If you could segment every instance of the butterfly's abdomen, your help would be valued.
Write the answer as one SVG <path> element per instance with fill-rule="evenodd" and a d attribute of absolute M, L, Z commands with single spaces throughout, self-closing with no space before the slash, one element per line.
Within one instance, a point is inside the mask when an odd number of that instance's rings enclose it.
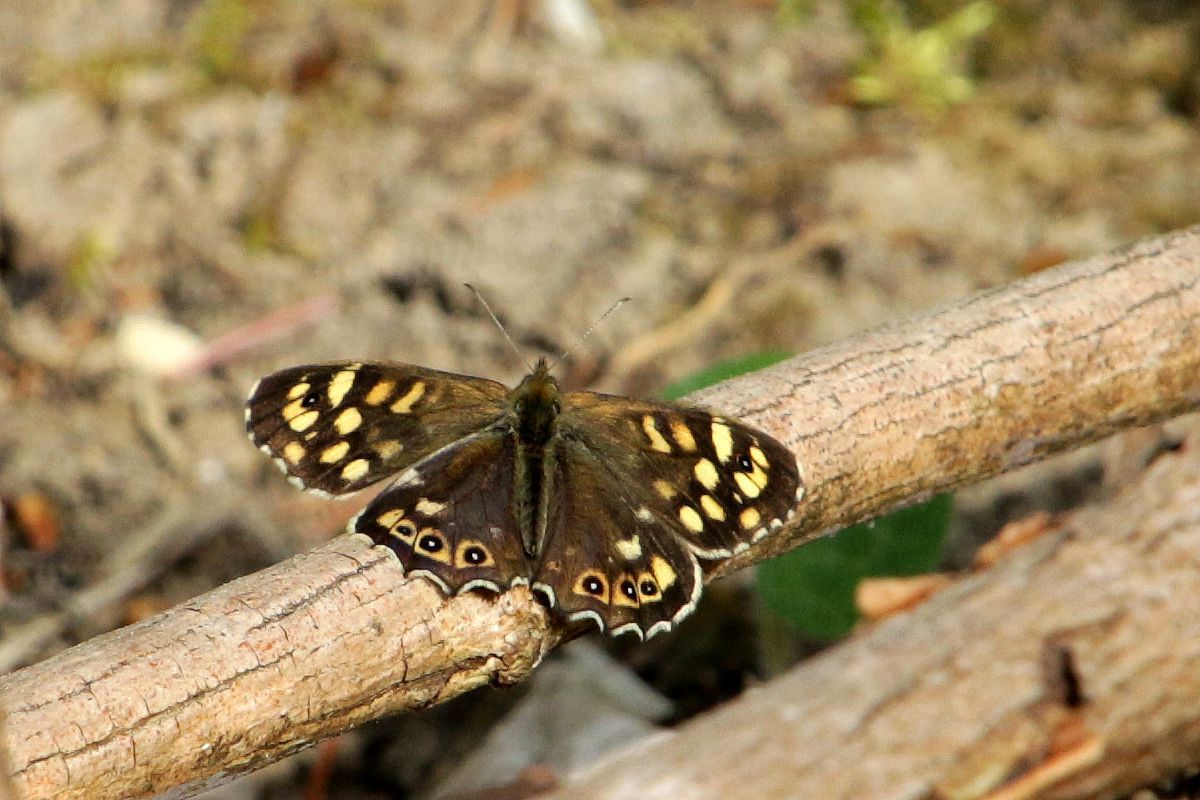
<path fill-rule="evenodd" d="M 511 392 L 510 405 L 514 418 L 514 429 L 516 441 L 516 484 L 515 508 L 526 556 L 534 561 L 540 553 L 543 545 L 548 489 L 546 477 L 552 460 L 558 417 L 561 411 L 562 394 L 543 359 L 531 373 Z"/>

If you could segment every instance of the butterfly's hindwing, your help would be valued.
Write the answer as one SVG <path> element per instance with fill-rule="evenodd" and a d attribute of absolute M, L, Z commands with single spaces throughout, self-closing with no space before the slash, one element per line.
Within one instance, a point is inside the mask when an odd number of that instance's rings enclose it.
<path fill-rule="evenodd" d="M 544 550 L 534 576 L 534 587 L 552 595 L 557 608 L 570 619 L 591 619 L 613 635 L 630 632 L 644 639 L 671 628 L 693 610 L 700 594 L 702 575 L 698 561 L 682 540 L 654 519 L 637 499 L 636 481 L 614 482 L 600 456 L 568 440 L 561 440 L 550 476 L 551 496 Z"/>
<path fill-rule="evenodd" d="M 252 441 L 273 457 L 290 478 L 304 488 L 336 495 L 353 492 L 400 471 L 441 446 L 480 429 L 501 414 L 508 389 L 499 383 L 400 364 L 347 362 L 296 367 L 271 374 L 258 382 L 247 404 L 246 422 Z"/>
<path fill-rule="evenodd" d="M 384 490 L 350 523 L 349 530 L 370 536 L 375 543 L 393 549 L 407 573 L 429 577 L 449 594 L 474 589 L 500 591 L 528 577 L 531 568 L 523 553 L 512 500 L 514 488 L 513 442 L 503 431 L 489 430 L 459 440 L 430 455 L 402 473 L 394 484 Z"/>
<path fill-rule="evenodd" d="M 645 512 L 681 539 L 694 554 L 705 560 L 728 558 L 782 527 L 791 516 L 804 490 L 794 455 L 778 441 L 740 422 L 695 407 L 651 403 L 591 393 L 568 393 L 560 425 L 565 434 L 596 454 L 602 454 L 612 482 L 630 483 L 629 493 Z"/>

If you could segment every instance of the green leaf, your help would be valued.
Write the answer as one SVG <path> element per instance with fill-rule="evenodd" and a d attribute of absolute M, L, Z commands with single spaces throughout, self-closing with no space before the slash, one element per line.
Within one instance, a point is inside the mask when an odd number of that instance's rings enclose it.
<path fill-rule="evenodd" d="M 873 521 L 845 529 L 831 536 L 816 540 L 759 566 L 757 575 L 760 594 L 766 606 L 809 636 L 824 640 L 836 639 L 848 633 L 859 619 L 853 598 L 858 582 L 867 576 L 893 576 L 921 574 L 934 570 L 938 563 L 952 508 L 952 495 L 946 494 Z"/>
<path fill-rule="evenodd" d="M 720 362 L 671 384 L 665 387 L 662 394 L 667 400 L 674 400 L 695 391 L 738 376 L 761 369 L 788 358 L 791 354 L 781 351 L 772 350 L 753 353 L 741 357 Z"/>

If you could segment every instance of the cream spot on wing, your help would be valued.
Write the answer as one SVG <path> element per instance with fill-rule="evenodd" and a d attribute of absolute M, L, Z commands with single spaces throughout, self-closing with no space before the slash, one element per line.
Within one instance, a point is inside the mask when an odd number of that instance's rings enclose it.
<path fill-rule="evenodd" d="M 668 500 L 673 498 L 678 492 L 676 488 L 670 483 L 660 479 L 653 482 L 652 486 L 657 493 L 663 498 Z"/>
<path fill-rule="evenodd" d="M 417 503 L 415 507 L 416 511 L 427 516 L 435 516 L 446 508 L 447 504 L 433 501 L 426 498 L 421 498 Z"/>
<path fill-rule="evenodd" d="M 635 513 L 638 520 L 645 523 L 649 523 L 653 522 L 654 518 L 653 514 L 650 509 L 644 506 L 642 506 L 637 509 Z"/>
<path fill-rule="evenodd" d="M 341 461 L 347 454 L 350 448 L 349 442 L 342 440 L 327 448 L 320 455 L 320 462 L 324 464 L 332 464 Z"/>
<path fill-rule="evenodd" d="M 290 428 L 297 432 L 303 432 L 312 426 L 316 421 L 319 415 L 315 409 L 292 417 L 288 422 Z"/>
<path fill-rule="evenodd" d="M 703 495 L 700 500 L 700 504 L 705 514 L 711 519 L 718 521 L 724 521 L 726 517 L 724 509 L 715 498 L 710 495 Z"/>
<path fill-rule="evenodd" d="M 633 607 L 638 607 L 637 591 L 635 582 L 629 574 L 626 573 L 621 575 L 613 587 L 612 600 L 613 605 Z"/>
<path fill-rule="evenodd" d="M 416 548 L 425 557 L 446 564 L 451 564 L 452 556 L 444 535 L 438 530 L 431 528 L 422 528 L 416 540 Z"/>
<path fill-rule="evenodd" d="M 384 379 L 376 383 L 366 395 L 364 401 L 367 405 L 374 406 L 379 405 L 389 399 L 395 387 L 395 381 Z"/>
<path fill-rule="evenodd" d="M 766 468 L 769 466 L 769 462 L 763 450 L 762 450 L 757 446 L 751 446 L 750 451 L 751 458 L 759 467 Z"/>
<path fill-rule="evenodd" d="M 369 469 L 369 462 L 365 459 L 355 459 L 347 464 L 341 471 L 341 475 L 342 479 L 348 482 L 354 482 L 360 479 L 368 473 Z"/>
<path fill-rule="evenodd" d="M 346 395 L 350 390 L 354 384 L 356 373 L 354 368 L 349 368 L 340 371 L 334 375 L 327 388 L 327 394 L 331 407 L 335 407 L 339 406 Z"/>
<path fill-rule="evenodd" d="M 287 462 L 293 465 L 297 464 L 306 456 L 306 448 L 298 442 L 292 441 L 286 444 L 283 449 L 283 455 Z"/>
<path fill-rule="evenodd" d="M 676 442 L 684 452 L 693 452 L 698 448 L 694 437 L 688 425 L 682 419 L 672 419 L 670 422 L 670 429 L 672 436 Z"/>
<path fill-rule="evenodd" d="M 311 387 L 311 384 L 307 382 L 301 382 L 292 387 L 287 394 L 288 399 L 293 400 L 300 398 L 307 394 Z"/>
<path fill-rule="evenodd" d="M 487 567 L 496 565 L 494 559 L 487 547 L 477 540 L 467 539 L 458 544 L 455 551 L 455 566 L 464 569 L 469 569 Z"/>
<path fill-rule="evenodd" d="M 283 407 L 282 414 L 283 418 L 289 421 L 299 415 L 304 413 L 305 409 L 303 405 L 303 396 L 295 399 Z"/>
<path fill-rule="evenodd" d="M 742 493 L 747 497 L 752 499 L 758 497 L 761 493 L 761 487 L 750 478 L 746 473 L 738 472 L 734 474 L 734 479 Z"/>
<path fill-rule="evenodd" d="M 608 582 L 602 574 L 592 571 L 581 573 L 572 590 L 577 594 L 595 598 L 606 605 L 609 601 L 609 589 Z"/>
<path fill-rule="evenodd" d="M 426 384 L 422 381 L 416 381 L 403 396 L 390 406 L 390 410 L 394 413 L 401 414 L 411 413 L 414 404 L 422 397 L 425 392 Z"/>
<path fill-rule="evenodd" d="M 686 528 L 693 532 L 698 533 L 704 530 L 704 523 L 702 517 L 696 509 L 690 506 L 684 506 L 679 509 L 678 514 L 680 519 Z"/>
<path fill-rule="evenodd" d="M 642 428 L 648 439 L 652 449 L 659 452 L 668 453 L 672 452 L 671 446 L 658 429 L 656 421 L 652 415 L 647 414 L 643 417 L 642 424 Z"/>
<path fill-rule="evenodd" d="M 662 589 L 666 589 L 673 585 L 677 580 L 677 573 L 663 557 L 656 555 L 651 558 L 651 570 L 657 583 Z"/>
<path fill-rule="evenodd" d="M 640 538 L 636 535 L 627 540 L 618 540 L 614 543 L 618 551 L 623 558 L 628 561 L 632 561 L 641 557 L 642 553 L 642 548 L 640 542 Z"/>
<path fill-rule="evenodd" d="M 392 439 L 375 442 L 372 447 L 381 460 L 386 461 L 391 459 L 403 450 L 403 446 L 399 441 Z"/>
<path fill-rule="evenodd" d="M 338 432 L 343 435 L 349 434 L 358 428 L 362 422 L 362 417 L 357 408 L 351 407 L 344 410 L 335 420 L 334 425 Z"/>
<path fill-rule="evenodd" d="M 760 467 L 756 466 L 754 470 L 749 474 L 751 479 L 760 489 L 765 488 L 769 480 L 767 471 Z"/>
<path fill-rule="evenodd" d="M 642 604 L 649 603 L 660 602 L 662 598 L 662 594 L 652 573 L 648 572 L 644 572 L 639 574 L 636 580 L 638 589 L 639 599 Z"/>
<path fill-rule="evenodd" d="M 723 464 L 727 462 L 732 455 L 733 443 L 732 430 L 729 425 L 719 422 L 713 422 L 711 427 L 712 441 L 719 461 Z"/>
<path fill-rule="evenodd" d="M 400 509 L 391 509 L 379 515 L 376 519 L 376 523 L 385 528 L 389 529 L 405 517 L 405 512 Z"/>
<path fill-rule="evenodd" d="M 761 519 L 761 515 L 755 507 L 750 507 L 743 510 L 739 516 L 739 523 L 743 529 L 748 529 L 753 527 L 759 523 Z"/>
<path fill-rule="evenodd" d="M 712 490 L 720 483 L 720 477 L 715 465 L 709 459 L 700 459 L 694 466 L 694 475 L 707 490 Z"/>

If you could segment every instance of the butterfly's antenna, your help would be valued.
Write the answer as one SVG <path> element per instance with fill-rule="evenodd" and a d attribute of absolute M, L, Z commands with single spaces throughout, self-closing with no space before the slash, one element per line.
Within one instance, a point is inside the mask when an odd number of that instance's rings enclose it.
<path fill-rule="evenodd" d="M 624 304 L 633 298 L 628 297 L 622 297 L 613 303 L 578 339 L 576 345 L 582 345 L 605 319 Z M 551 364 L 550 369 L 552 369 L 571 356 L 570 351 L 565 351 Z"/>
<path fill-rule="evenodd" d="M 517 346 L 504 326 L 500 321 L 482 294 L 470 283 L 463 284 L 474 293 L 477 299 L 486 311 L 492 320 L 499 329 L 519 360 L 525 361 L 525 357 Z M 526 362 L 532 372 L 533 367 Z"/>

